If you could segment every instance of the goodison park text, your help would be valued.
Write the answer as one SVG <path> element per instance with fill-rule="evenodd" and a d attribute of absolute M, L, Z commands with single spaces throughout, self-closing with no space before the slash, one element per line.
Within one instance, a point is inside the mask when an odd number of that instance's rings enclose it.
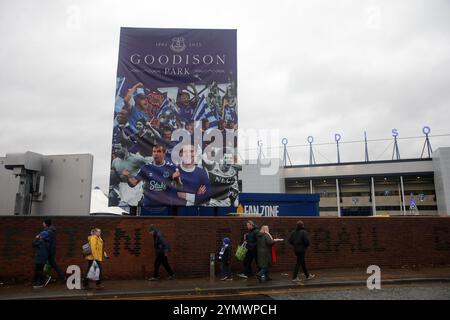
<path fill-rule="evenodd" d="M 226 55 L 211 55 L 213 54 L 200 55 L 196 54 L 192 55 L 170 55 L 162 55 L 155 57 L 154 55 L 148 54 L 142 57 L 140 54 L 136 53 L 130 56 L 130 62 L 135 65 L 138 65 L 142 63 L 149 65 L 159 64 L 160 65 L 187 65 L 191 64 L 194 65 L 198 65 L 202 63 L 206 65 L 225 65 Z"/>

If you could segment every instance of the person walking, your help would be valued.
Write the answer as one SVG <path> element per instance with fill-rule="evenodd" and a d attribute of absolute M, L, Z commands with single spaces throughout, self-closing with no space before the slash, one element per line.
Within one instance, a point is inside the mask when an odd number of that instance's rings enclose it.
<path fill-rule="evenodd" d="M 274 239 L 270 233 L 267 224 L 261 227 L 260 231 L 257 236 L 257 258 L 258 266 L 261 270 L 257 273 L 257 277 L 260 282 L 272 280 L 269 275 L 270 267 L 272 264 L 272 246 L 277 242 L 283 241 L 283 239 Z"/>
<path fill-rule="evenodd" d="M 232 251 L 231 246 L 231 242 L 230 238 L 226 237 L 224 239 L 223 237 L 222 245 L 219 251 L 218 258 L 220 262 L 221 276 L 221 281 L 228 280 L 233 280 L 231 275 L 231 271 L 230 267 L 231 263 L 231 253 Z"/>
<path fill-rule="evenodd" d="M 295 267 L 293 272 L 292 281 L 297 282 L 301 282 L 301 280 L 298 276 L 299 268 L 301 267 L 305 276 L 307 280 L 314 279 L 315 275 L 309 273 L 306 267 L 306 263 L 305 259 L 306 251 L 310 244 L 309 236 L 308 233 L 304 227 L 303 221 L 299 220 L 296 224 L 296 230 L 291 233 L 289 237 L 288 242 L 293 246 L 294 252 L 297 258 Z"/>
<path fill-rule="evenodd" d="M 43 224 L 44 230 L 46 230 L 48 234 L 49 249 L 48 264 L 55 270 L 58 275 L 59 279 L 62 283 L 65 283 L 66 279 L 65 273 L 61 270 L 56 262 L 56 227 L 52 225 L 52 221 L 49 219 L 44 219 Z"/>
<path fill-rule="evenodd" d="M 48 285 L 51 279 L 51 276 L 44 274 L 44 267 L 47 262 L 49 254 L 48 232 L 44 230 L 36 236 L 32 243 L 32 247 L 34 252 L 34 258 L 35 266 L 33 280 L 33 288 L 42 288 Z"/>
<path fill-rule="evenodd" d="M 153 277 L 149 278 L 148 281 L 156 281 L 160 280 L 159 270 L 161 265 L 162 264 L 169 275 L 169 280 L 175 279 L 175 275 L 168 262 L 167 254 L 170 250 L 170 247 L 163 234 L 160 230 L 159 231 L 153 223 L 148 228 L 149 234 L 153 235 L 155 252 L 154 273 Z"/>
<path fill-rule="evenodd" d="M 83 281 L 83 289 L 89 289 L 89 280 L 87 277 L 90 269 L 95 260 L 100 271 L 98 280 L 96 280 L 96 288 L 98 289 L 105 288 L 102 284 L 103 271 L 102 264 L 103 259 L 110 259 L 104 249 L 104 242 L 101 236 L 101 229 L 96 228 L 91 230 L 91 234 L 88 238 L 88 242 L 90 246 L 91 250 L 91 254 L 87 255 L 85 258 L 88 263 L 88 268 L 85 277 Z"/>
<path fill-rule="evenodd" d="M 240 277 L 246 279 L 253 274 L 252 267 L 252 263 L 254 260 L 257 264 L 257 236 L 259 232 L 259 229 L 252 220 L 248 220 L 246 225 L 248 232 L 244 236 L 244 242 L 247 248 L 247 252 L 243 262 L 244 268 L 244 272 L 237 275 Z"/>

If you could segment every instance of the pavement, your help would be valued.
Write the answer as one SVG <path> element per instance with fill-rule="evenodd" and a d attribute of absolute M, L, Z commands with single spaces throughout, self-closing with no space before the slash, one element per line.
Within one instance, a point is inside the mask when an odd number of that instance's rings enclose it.
<path fill-rule="evenodd" d="M 274 280 L 260 283 L 256 278 L 242 279 L 236 276 L 231 280 L 221 281 L 217 275 L 215 279 L 205 278 L 177 278 L 173 281 L 163 277 L 159 281 L 135 280 L 107 280 L 103 282 L 104 288 L 100 289 L 78 290 L 68 290 L 65 284 L 52 282 L 45 288 L 34 289 L 30 283 L 24 284 L 11 284 L 0 283 L 0 300 L 35 299 L 131 299 L 138 299 L 144 297 L 160 300 L 167 299 L 200 299 L 211 296 L 235 295 L 237 300 L 247 293 L 248 295 L 279 290 L 307 290 L 312 288 L 355 287 L 366 287 L 367 278 L 371 275 L 366 273 L 366 269 L 328 269 L 324 270 L 311 271 L 317 276 L 311 280 L 304 280 L 300 283 L 291 282 L 291 272 L 278 272 L 270 274 Z M 450 266 L 441 267 L 381 269 L 381 285 L 401 285 L 436 282 L 445 283 L 450 283 Z"/>

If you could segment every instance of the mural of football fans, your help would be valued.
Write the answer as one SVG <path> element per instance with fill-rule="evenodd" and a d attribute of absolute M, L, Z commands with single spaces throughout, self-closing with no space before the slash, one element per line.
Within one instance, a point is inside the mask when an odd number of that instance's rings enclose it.
<path fill-rule="evenodd" d="M 186 90 L 180 90 L 177 97 L 177 105 L 179 109 L 179 118 L 183 126 L 188 122 L 193 119 L 194 111 L 196 109 L 199 98 L 197 90 L 194 84 L 190 83 L 188 87 L 193 90 L 184 89 Z M 194 95 L 191 99 L 190 91 Z"/>
<path fill-rule="evenodd" d="M 208 104 L 211 108 L 214 114 L 217 118 L 221 118 L 221 116 L 223 112 L 222 97 L 220 94 L 221 89 L 215 81 L 213 81 L 209 87 L 208 86 L 209 92 L 207 98 L 207 102 Z"/>
<path fill-rule="evenodd" d="M 144 118 L 149 121 L 148 110 L 149 106 L 147 97 L 145 93 L 144 88 L 142 83 L 137 83 L 130 89 L 124 99 L 124 104 L 125 102 L 124 108 L 129 114 L 128 119 L 128 123 L 133 132 L 137 132 L 136 125 L 137 121 Z"/>
<path fill-rule="evenodd" d="M 127 178 L 127 181 L 130 187 L 134 187 L 143 182 L 144 200 L 142 205 L 146 207 L 159 206 L 169 206 L 174 204 L 174 200 L 177 199 L 176 194 L 176 185 L 180 184 L 179 178 L 180 174 L 177 168 L 171 163 L 165 161 L 165 147 L 162 145 L 155 145 L 152 149 L 152 155 L 153 161 L 142 166 L 138 172 L 132 172 L 127 169 L 122 171 L 122 175 Z"/>
<path fill-rule="evenodd" d="M 157 144 L 161 140 L 161 136 L 159 132 L 154 128 L 150 124 L 145 118 L 142 118 L 137 121 L 136 126 L 137 132 L 131 135 L 130 140 L 134 143 L 129 149 L 130 152 L 138 154 L 144 157 L 152 157 L 152 150 L 153 146 Z"/>
<path fill-rule="evenodd" d="M 241 165 L 234 164 L 234 154 L 233 149 L 228 148 L 224 149 L 214 149 L 209 156 L 206 152 L 202 158 L 203 166 L 208 170 L 208 174 L 211 187 L 211 198 L 208 204 L 210 206 L 217 206 L 221 207 L 228 206 L 238 206 L 238 196 L 239 192 L 238 179 L 238 173 L 241 169 Z M 213 159 L 217 156 L 216 152 L 221 152 L 218 162 Z"/>
<path fill-rule="evenodd" d="M 211 188 L 208 176 L 206 170 L 200 167 L 195 164 L 196 148 L 190 144 L 186 144 L 181 147 L 180 154 L 181 161 L 179 168 L 181 184 L 177 189 L 177 194 L 180 201 L 179 205 L 188 206 L 206 204 L 210 200 L 211 194 Z"/>
<path fill-rule="evenodd" d="M 119 144 L 113 145 L 115 157 L 116 156 L 111 165 L 110 176 L 110 185 L 109 200 L 111 205 L 119 206 L 130 213 L 135 214 L 138 204 L 142 197 L 143 193 L 142 182 L 133 186 L 129 186 L 127 177 L 122 174 L 125 169 L 132 175 L 136 175 L 139 171 L 149 160 L 141 156 L 129 152 L 126 147 Z"/>
<path fill-rule="evenodd" d="M 233 83 L 229 83 L 227 87 L 227 91 L 224 97 L 223 98 L 223 108 L 222 119 L 227 123 L 232 123 L 232 128 L 237 129 L 238 118 L 237 113 L 237 100 L 235 88 Z"/>
<path fill-rule="evenodd" d="M 132 143 L 130 136 L 134 133 L 128 123 L 128 111 L 125 109 L 123 109 L 117 113 L 116 119 L 117 125 L 113 129 L 113 145 L 119 145 L 129 147 L 133 144 Z M 115 157 L 114 150 L 113 151 L 113 157 Z"/>
<path fill-rule="evenodd" d="M 149 90 L 149 93 L 147 94 L 147 98 L 149 106 L 148 110 L 148 114 L 151 119 L 155 118 L 159 111 L 159 109 L 163 103 L 167 96 L 167 94 L 161 92 L 157 89 L 153 90 Z"/>
<path fill-rule="evenodd" d="M 112 144 L 109 206 L 129 207 L 131 213 L 137 205 L 142 215 L 175 212 L 177 206 L 233 206 L 238 204 L 238 192 L 237 138 L 238 123 L 236 30 L 171 29 L 121 28 L 118 66 L 116 80 Z"/>

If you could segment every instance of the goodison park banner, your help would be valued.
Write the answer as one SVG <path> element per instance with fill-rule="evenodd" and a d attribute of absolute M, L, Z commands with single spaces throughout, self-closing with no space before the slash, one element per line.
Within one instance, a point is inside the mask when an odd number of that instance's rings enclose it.
<path fill-rule="evenodd" d="M 173 206 L 236 206 L 238 202 L 238 174 L 239 168 L 236 164 L 237 132 L 238 127 L 237 84 L 236 30 L 163 29 L 121 28 L 114 116 L 109 198 L 109 205 L 135 209 L 135 207 L 151 208 Z"/>

